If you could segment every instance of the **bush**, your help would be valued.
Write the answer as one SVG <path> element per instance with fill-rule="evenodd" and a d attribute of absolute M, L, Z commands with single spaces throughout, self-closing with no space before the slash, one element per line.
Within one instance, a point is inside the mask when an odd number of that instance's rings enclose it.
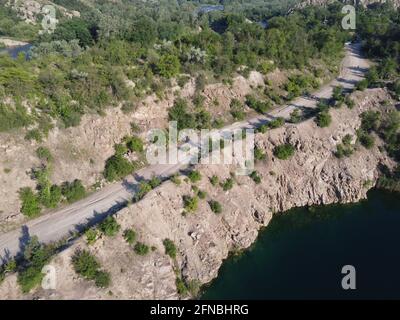
<path fill-rule="evenodd" d="M 257 171 L 253 171 L 250 175 L 250 177 L 256 184 L 260 184 L 261 182 L 261 178 L 258 174 Z"/>
<path fill-rule="evenodd" d="M 36 216 L 40 214 L 41 210 L 39 199 L 37 195 L 35 195 L 31 188 L 27 187 L 23 188 L 19 191 L 19 196 L 22 203 L 20 211 L 25 215 L 31 218 Z"/>
<path fill-rule="evenodd" d="M 134 249 L 135 253 L 141 256 L 147 255 L 148 254 L 150 249 L 146 244 L 139 242 L 137 242 L 134 247 Z"/>
<path fill-rule="evenodd" d="M 317 125 L 322 128 L 327 127 L 331 124 L 332 120 L 332 118 L 328 111 L 323 111 L 319 113 L 318 114 L 315 121 L 316 121 Z"/>
<path fill-rule="evenodd" d="M 186 211 L 190 212 L 194 212 L 197 210 L 198 206 L 198 198 L 197 196 L 193 197 L 187 196 L 183 196 L 184 207 Z"/>
<path fill-rule="evenodd" d="M 233 184 L 234 182 L 232 178 L 229 178 L 225 180 L 221 185 L 221 186 L 225 192 L 226 191 L 231 190 L 233 188 Z"/>
<path fill-rule="evenodd" d="M 292 123 L 298 123 L 302 120 L 302 116 L 299 110 L 300 109 L 295 109 L 290 115 L 290 120 L 288 120 Z"/>
<path fill-rule="evenodd" d="M 206 198 L 207 194 L 205 191 L 199 190 L 198 189 L 197 196 L 200 198 L 198 199 L 202 199 L 202 200 Z"/>
<path fill-rule="evenodd" d="M 290 158 L 294 155 L 295 151 L 295 148 L 290 144 L 285 144 L 277 146 L 274 149 L 274 154 L 278 159 L 282 160 L 286 160 Z"/>
<path fill-rule="evenodd" d="M 102 271 L 97 271 L 94 279 L 95 281 L 95 285 L 100 288 L 106 288 L 110 285 L 111 279 L 110 275 L 108 272 Z"/>
<path fill-rule="evenodd" d="M 172 182 L 178 186 L 181 185 L 181 181 L 179 177 L 176 175 L 175 175 L 170 178 L 171 182 Z"/>
<path fill-rule="evenodd" d="M 150 180 L 148 181 L 150 182 L 148 182 L 152 189 L 154 189 L 160 185 L 161 185 L 162 182 L 160 178 L 155 176 Z"/>
<path fill-rule="evenodd" d="M 211 200 L 210 202 L 209 200 L 209 205 L 211 210 L 216 214 L 218 214 L 222 212 L 222 208 L 221 204 L 217 201 Z"/>
<path fill-rule="evenodd" d="M 99 268 L 100 268 L 100 264 L 97 260 L 89 251 L 83 250 L 77 250 L 72 258 L 72 262 L 75 272 L 87 279 L 91 280 L 95 279 L 96 274 Z"/>
<path fill-rule="evenodd" d="M 345 102 L 345 103 L 349 109 L 353 109 L 355 105 L 355 103 L 350 97 L 346 97 Z"/>
<path fill-rule="evenodd" d="M 176 286 L 178 294 L 183 296 L 187 294 L 188 292 L 188 290 L 184 281 L 180 278 L 176 278 Z"/>
<path fill-rule="evenodd" d="M 268 102 L 264 102 L 258 101 L 255 97 L 251 95 L 247 95 L 246 98 L 246 103 L 249 107 L 253 109 L 259 113 L 266 113 L 270 108 L 271 107 L 269 103 Z"/>
<path fill-rule="evenodd" d="M 257 147 L 255 147 L 254 152 L 254 158 L 259 161 L 262 161 L 266 159 L 266 155 L 262 150 Z"/>
<path fill-rule="evenodd" d="M 89 228 L 85 233 L 87 244 L 90 245 L 94 244 L 98 237 L 98 230 L 94 228 Z"/>
<path fill-rule="evenodd" d="M 139 186 L 139 189 L 135 196 L 135 200 L 136 202 L 142 199 L 146 194 L 152 190 L 152 189 L 151 185 L 147 182 L 142 181 Z"/>
<path fill-rule="evenodd" d="M 114 217 L 110 216 L 108 216 L 99 226 L 100 231 L 102 232 L 107 236 L 111 236 L 111 237 L 116 235 L 120 229 L 120 225 L 119 225 Z"/>
<path fill-rule="evenodd" d="M 198 171 L 193 171 L 188 174 L 188 177 L 192 183 L 194 183 L 199 182 L 202 178 L 201 173 Z"/>
<path fill-rule="evenodd" d="M 172 240 L 168 239 L 165 239 L 163 242 L 163 243 L 165 250 L 166 254 L 172 258 L 173 259 L 177 258 L 176 257 L 176 254 L 177 250 L 175 245 Z"/>
<path fill-rule="evenodd" d="M 132 137 L 127 138 L 126 143 L 127 148 L 132 152 L 139 152 L 139 153 L 143 152 L 144 148 L 144 146 L 143 142 L 140 138 L 136 136 L 132 136 Z"/>
<path fill-rule="evenodd" d="M 281 117 L 279 117 L 273 120 L 268 123 L 269 128 L 273 129 L 281 127 L 285 124 L 285 119 Z"/>
<path fill-rule="evenodd" d="M 217 186 L 217 185 L 219 181 L 219 180 L 218 176 L 214 175 L 210 178 L 210 182 L 213 186 Z"/>
<path fill-rule="evenodd" d="M 36 151 L 36 153 L 39 159 L 47 161 L 47 162 L 51 162 L 53 159 L 52 155 L 49 149 L 45 147 L 39 147 Z"/>
<path fill-rule="evenodd" d="M 359 140 L 362 145 L 367 149 L 371 149 L 373 148 L 375 144 L 375 140 L 373 136 L 372 135 L 365 132 L 359 132 L 358 137 Z"/>
<path fill-rule="evenodd" d="M 108 159 L 106 162 L 104 173 L 104 177 L 109 181 L 111 182 L 122 178 L 130 174 L 134 169 L 134 165 L 121 155 L 116 154 Z"/>
<path fill-rule="evenodd" d="M 97 287 L 104 288 L 110 285 L 110 276 L 107 272 L 99 270 L 100 264 L 96 258 L 88 251 L 84 250 L 77 250 L 72 258 L 72 262 L 75 272 L 83 277 L 88 280 L 94 280 Z"/>
<path fill-rule="evenodd" d="M 29 292 L 33 288 L 40 284 L 44 275 L 41 271 L 43 267 L 47 264 L 51 257 L 54 253 L 54 247 L 41 244 L 36 236 L 33 236 L 26 245 L 23 252 L 23 260 L 21 264 L 24 267 L 20 270 L 18 274 L 17 281 L 21 288 L 24 293 Z"/>
<path fill-rule="evenodd" d="M 136 233 L 135 231 L 131 229 L 128 229 L 124 231 L 124 235 L 123 235 L 126 242 L 131 245 L 136 241 Z"/>
<path fill-rule="evenodd" d="M 62 184 L 61 191 L 69 203 L 72 203 L 77 201 L 85 197 L 86 195 L 86 191 L 84 186 L 83 186 L 81 181 L 76 179 L 72 183 L 68 182 L 65 182 Z"/>
<path fill-rule="evenodd" d="M 356 86 L 357 90 L 363 91 L 368 88 L 369 85 L 367 80 L 365 79 L 363 80 L 361 80 Z"/>

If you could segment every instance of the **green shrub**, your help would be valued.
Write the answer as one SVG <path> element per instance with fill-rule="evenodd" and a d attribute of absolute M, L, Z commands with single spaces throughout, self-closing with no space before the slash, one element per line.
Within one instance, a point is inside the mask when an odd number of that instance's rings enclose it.
<path fill-rule="evenodd" d="M 163 242 L 163 243 L 165 250 L 166 254 L 172 258 L 173 259 L 177 258 L 176 257 L 177 250 L 175 245 L 173 241 L 169 239 L 165 239 Z"/>
<path fill-rule="evenodd" d="M 44 160 L 48 162 L 51 162 L 53 159 L 52 155 L 49 149 L 41 146 L 36 151 L 36 153 L 39 159 Z"/>
<path fill-rule="evenodd" d="M 373 136 L 372 135 L 362 131 L 358 133 L 358 138 L 361 144 L 367 149 L 371 149 L 373 148 L 375 144 L 375 140 Z"/>
<path fill-rule="evenodd" d="M 181 185 L 182 181 L 180 179 L 177 175 L 175 175 L 170 178 L 171 182 L 172 182 L 178 186 Z"/>
<path fill-rule="evenodd" d="M 104 172 L 104 177 L 110 182 L 121 179 L 126 176 L 130 174 L 131 174 L 134 169 L 134 165 L 121 155 L 116 154 L 108 159 L 107 159 Z"/>
<path fill-rule="evenodd" d="M 97 287 L 104 288 L 109 286 L 110 282 L 110 276 L 107 272 L 100 270 L 100 264 L 96 258 L 88 251 L 84 250 L 77 250 L 72 258 L 73 267 L 76 273 L 80 275 L 84 278 L 88 280 L 94 280 Z"/>
<path fill-rule="evenodd" d="M 292 145 L 287 143 L 287 144 L 280 145 L 275 147 L 274 150 L 274 154 L 278 159 L 282 160 L 286 160 L 290 158 L 294 155 L 295 151 L 295 149 Z"/>
<path fill-rule="evenodd" d="M 355 103 L 350 97 L 346 97 L 345 102 L 345 103 L 349 109 L 353 109 L 355 105 Z"/>
<path fill-rule="evenodd" d="M 82 199 L 86 196 L 86 192 L 85 188 L 80 180 L 76 179 L 72 183 L 68 182 L 64 182 L 61 187 L 62 195 L 66 198 L 69 203 L 72 203 Z"/>
<path fill-rule="evenodd" d="M 150 184 L 148 182 L 142 181 L 139 186 L 139 189 L 135 196 L 135 201 L 139 201 L 139 200 L 143 199 L 144 196 L 152 190 L 152 188 Z"/>
<path fill-rule="evenodd" d="M 136 233 L 135 231 L 131 229 L 126 229 L 128 230 L 125 230 L 123 235 L 126 242 L 131 245 L 136 241 Z"/>
<path fill-rule="evenodd" d="M 86 240 L 88 245 L 91 245 L 95 243 L 98 237 L 98 230 L 94 228 L 90 228 L 85 231 Z"/>
<path fill-rule="evenodd" d="M 148 181 L 150 182 L 148 182 L 152 189 L 154 189 L 160 185 L 161 185 L 162 182 L 160 178 L 155 176 L 153 176 L 151 180 Z"/>
<path fill-rule="evenodd" d="M 198 171 L 193 171 L 188 174 L 188 177 L 192 183 L 194 183 L 199 182 L 202 178 L 201 173 Z"/>
<path fill-rule="evenodd" d="M 184 281 L 180 278 L 176 278 L 176 285 L 177 291 L 179 295 L 183 296 L 187 295 L 188 291 L 188 290 Z"/>
<path fill-rule="evenodd" d="M 197 210 L 198 206 L 198 198 L 197 196 L 193 197 L 191 197 L 187 195 L 183 196 L 184 207 L 187 212 L 194 212 Z"/>
<path fill-rule="evenodd" d="M 362 80 L 359 82 L 358 83 L 356 86 L 357 90 L 363 91 L 368 88 L 368 84 L 369 85 L 367 80 L 365 79 L 363 80 Z"/>
<path fill-rule="evenodd" d="M 268 123 L 269 128 L 273 129 L 281 127 L 285 124 L 285 119 L 281 117 L 279 117 L 273 120 Z"/>
<path fill-rule="evenodd" d="M 292 123 L 298 123 L 302 120 L 302 116 L 300 111 L 298 110 L 300 109 L 295 109 L 295 111 L 294 109 L 290 115 L 290 120 L 288 120 Z"/>
<path fill-rule="evenodd" d="M 232 178 L 230 178 L 226 179 L 222 184 L 221 182 L 221 186 L 225 192 L 226 191 L 231 190 L 233 187 L 234 182 Z"/>
<path fill-rule="evenodd" d="M 51 257 L 54 253 L 54 247 L 41 244 L 36 236 L 33 236 L 28 242 L 25 247 L 23 253 L 23 260 L 21 264 L 24 267 L 18 271 L 17 281 L 21 288 L 23 293 L 28 293 L 32 289 L 41 283 L 44 275 L 42 272 L 42 268 L 47 264 Z"/>
<path fill-rule="evenodd" d="M 108 216 L 104 221 L 100 223 L 99 227 L 100 231 L 104 233 L 106 236 L 110 236 L 111 237 L 116 235 L 120 229 L 120 225 L 119 225 L 114 217 L 110 216 Z"/>
<path fill-rule="evenodd" d="M 260 184 L 261 182 L 261 178 L 258 174 L 257 171 L 253 171 L 250 175 L 250 177 L 256 184 Z"/>
<path fill-rule="evenodd" d="M 102 271 L 97 271 L 94 278 L 95 282 L 95 285 L 100 288 L 105 288 L 109 287 L 111 280 L 110 274 L 108 272 Z"/>
<path fill-rule="evenodd" d="M 315 120 L 318 126 L 322 128 L 327 127 L 329 127 L 332 121 L 332 118 L 328 111 L 321 111 L 323 112 L 319 112 Z"/>
<path fill-rule="evenodd" d="M 139 152 L 139 153 L 143 152 L 144 148 L 144 146 L 143 142 L 140 138 L 136 136 L 133 136 L 126 139 L 126 145 L 128 149 L 132 152 Z"/>
<path fill-rule="evenodd" d="M 20 189 L 19 194 L 20 199 L 22 203 L 20 211 L 26 216 L 31 218 L 36 216 L 40 214 L 41 210 L 39 199 L 37 195 L 33 192 L 31 188 L 27 187 Z"/>
<path fill-rule="evenodd" d="M 219 181 L 219 180 L 218 176 L 214 175 L 210 178 L 210 182 L 213 186 L 217 186 Z"/>
<path fill-rule="evenodd" d="M 150 249 L 146 244 L 139 242 L 137 242 L 134 247 L 134 249 L 135 253 L 141 256 L 147 255 L 148 254 Z"/>
<path fill-rule="evenodd" d="M 267 160 L 266 159 L 266 155 L 262 150 L 257 147 L 255 147 L 254 150 L 254 158 L 259 161 Z"/>
<path fill-rule="evenodd" d="M 199 190 L 198 189 L 197 196 L 200 197 L 198 198 L 202 200 L 206 198 L 207 194 L 205 191 Z"/>
<path fill-rule="evenodd" d="M 222 212 L 222 206 L 218 201 L 210 200 L 209 203 L 210 209 L 216 214 L 218 214 Z"/>
<path fill-rule="evenodd" d="M 271 106 L 268 102 L 264 102 L 258 101 L 255 97 L 251 95 L 247 95 L 246 98 L 246 104 L 252 109 L 253 109 L 259 113 L 266 113 L 271 107 Z"/>

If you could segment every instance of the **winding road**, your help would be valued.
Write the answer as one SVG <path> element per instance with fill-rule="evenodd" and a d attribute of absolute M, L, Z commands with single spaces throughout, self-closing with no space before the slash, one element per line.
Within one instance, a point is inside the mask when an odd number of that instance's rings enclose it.
<path fill-rule="evenodd" d="M 175 165 L 159 165 L 149 166 L 136 172 L 134 176 L 127 177 L 124 181 L 112 184 L 82 200 L 53 212 L 46 214 L 28 222 L 20 228 L 0 235 L 0 257 L 5 260 L 19 253 L 31 236 L 36 235 L 42 243 L 47 243 L 59 240 L 76 231 L 81 231 L 85 226 L 97 223 L 106 216 L 116 212 L 132 199 L 138 187 L 138 182 L 142 179 L 149 179 L 155 175 L 165 178 L 187 167 L 184 163 Z M 275 109 L 266 115 L 261 115 L 247 121 L 239 122 L 225 127 L 220 131 L 254 128 L 277 117 L 289 118 L 292 111 L 297 108 L 315 108 L 319 100 L 330 98 L 334 87 L 339 85 L 350 90 L 356 83 L 362 80 L 369 67 L 369 62 L 360 55 L 360 44 L 356 43 L 352 44 L 348 43 L 346 47 L 346 54 L 341 64 L 341 69 L 338 77 L 330 83 L 319 89 L 313 96 L 296 98 L 291 104 Z"/>

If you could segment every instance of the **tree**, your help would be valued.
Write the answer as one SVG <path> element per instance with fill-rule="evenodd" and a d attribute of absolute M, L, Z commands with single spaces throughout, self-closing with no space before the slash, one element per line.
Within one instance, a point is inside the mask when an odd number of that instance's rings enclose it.
<path fill-rule="evenodd" d="M 173 77 L 179 74 L 180 70 L 181 67 L 180 62 L 177 56 L 171 54 L 167 54 L 162 56 L 156 65 L 156 69 L 157 71 L 162 77 L 169 78 Z"/>
<path fill-rule="evenodd" d="M 295 149 L 291 144 L 287 143 L 288 144 L 279 145 L 274 148 L 274 152 L 273 152 L 276 157 L 281 160 L 286 160 L 290 158 L 294 155 L 295 151 Z"/>

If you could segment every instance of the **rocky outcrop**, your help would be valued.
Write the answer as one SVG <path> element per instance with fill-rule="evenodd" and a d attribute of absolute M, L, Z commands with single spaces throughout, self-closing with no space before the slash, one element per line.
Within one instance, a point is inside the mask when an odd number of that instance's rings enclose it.
<path fill-rule="evenodd" d="M 90 247 L 81 239 L 53 259 L 51 263 L 57 270 L 57 290 L 39 290 L 23 297 L 16 289 L 16 276 L 9 276 L 0 287 L 0 298 L 91 299 L 178 299 L 175 282 L 178 273 L 189 283 L 195 281 L 206 283 L 215 278 L 222 263 L 232 251 L 248 248 L 256 239 L 260 228 L 267 226 L 274 214 L 296 207 L 323 204 L 356 202 L 366 197 L 367 192 L 375 183 L 379 175 L 378 164 L 394 165 L 384 153 L 379 152 L 379 144 L 371 151 L 358 146 L 350 158 L 338 159 L 333 155 L 337 145 L 347 133 L 353 135 L 360 124 L 359 116 L 364 110 L 381 108 L 382 102 L 391 99 L 383 89 L 373 89 L 363 93 L 357 92 L 353 96 L 357 106 L 351 110 L 345 107 L 332 110 L 333 123 L 329 128 L 319 129 L 312 120 L 270 131 L 266 134 L 257 134 L 256 143 L 267 154 L 267 160 L 256 164 L 256 168 L 262 178 L 262 184 L 256 185 L 248 176 L 237 176 L 232 190 L 225 192 L 218 186 L 212 186 L 208 178 L 216 174 L 221 181 L 230 177 L 233 167 L 215 165 L 199 166 L 203 177 L 196 187 L 207 192 L 207 200 L 200 200 L 198 211 L 184 216 L 182 196 L 193 194 L 192 185 L 183 179 L 180 186 L 168 181 L 151 192 L 141 201 L 119 212 L 116 217 L 122 228 L 119 234 L 112 238 L 103 237 Z M 75 274 L 71 266 L 71 257 L 77 248 L 86 248 L 98 257 L 104 269 L 111 273 L 112 284 L 109 289 L 96 289 L 93 284 L 82 279 Z M 152 251 L 145 257 L 138 256 L 123 238 L 122 233 L 126 228 L 133 228 L 138 234 L 138 240 L 152 246 Z M 273 146 L 288 142 L 296 147 L 296 154 L 291 160 L 283 161 L 273 157 Z M 167 238 L 173 240 L 179 250 L 175 263 L 164 253 L 162 241 Z M 222 204 L 223 212 L 219 215 L 212 213 L 207 201 L 216 200 Z"/>

